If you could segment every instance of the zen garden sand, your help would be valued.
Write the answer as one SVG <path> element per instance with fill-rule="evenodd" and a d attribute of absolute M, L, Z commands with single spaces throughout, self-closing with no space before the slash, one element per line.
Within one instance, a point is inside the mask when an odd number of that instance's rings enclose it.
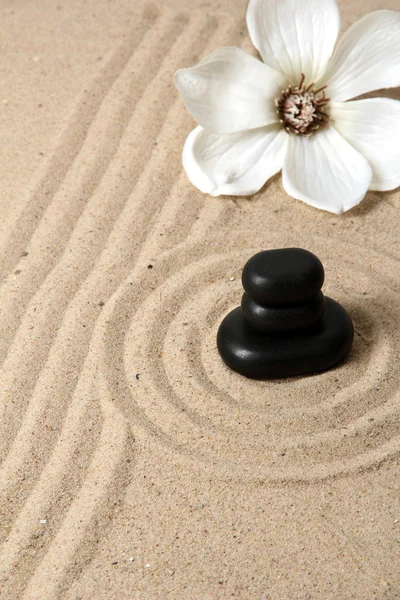
<path fill-rule="evenodd" d="M 2 366 L 0 381 L 0 597 L 5 600 L 215 600 L 223 597 L 250 600 L 392 600 L 400 597 L 399 400 L 400 381 L 399 226 L 400 192 L 370 192 L 359 206 L 339 216 L 314 209 L 286 195 L 279 174 L 252 198 L 205 196 L 190 184 L 181 165 L 182 146 L 193 124 L 171 80 L 175 71 L 228 44 L 254 52 L 245 28 L 245 0 L 208 2 L 125 0 L 3 0 L 1 6 L 0 189 L 0 351 Z M 241 300 L 241 267 L 258 250 L 287 246 L 305 247 L 321 258 L 326 274 L 324 292 L 346 307 L 356 327 L 353 348 L 345 364 L 319 375 L 265 382 L 248 380 L 228 370 L 217 353 L 216 334 L 220 321 Z M 342 30 L 369 11 L 385 8 L 399 9 L 398 0 L 341 0 Z M 400 99 L 399 91 L 385 94 Z"/>

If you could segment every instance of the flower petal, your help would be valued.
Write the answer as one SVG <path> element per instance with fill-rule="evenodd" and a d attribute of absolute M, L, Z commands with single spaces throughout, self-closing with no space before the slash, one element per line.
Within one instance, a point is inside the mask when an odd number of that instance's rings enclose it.
<path fill-rule="evenodd" d="M 256 193 L 268 179 L 282 168 L 288 137 L 287 133 L 280 126 L 271 126 L 249 131 L 225 135 L 209 133 L 201 127 L 195 128 L 189 135 L 186 141 L 183 152 L 183 165 L 190 180 L 199 190 L 212 196 L 225 195 L 250 195 Z"/>
<path fill-rule="evenodd" d="M 297 84 L 303 72 L 306 77 L 306 83 L 317 82 L 323 75 L 334 48 L 340 27 L 340 14 L 335 0 L 250 0 L 247 11 L 247 22 L 249 33 L 253 43 L 260 53 L 265 63 L 271 67 L 284 73 L 291 84 Z"/>
<path fill-rule="evenodd" d="M 383 98 L 375 98 L 343 103 L 331 103 L 331 118 L 337 131 L 368 160 L 373 172 L 373 178 L 369 188 L 381 191 L 396 189 L 400 184 L 400 102 L 395 100 Z"/>
<path fill-rule="evenodd" d="M 174 77 L 174 82 L 182 97 L 189 112 L 200 125 L 210 131 L 217 133 L 231 133 L 264 126 L 278 121 L 274 100 L 286 84 L 284 77 L 279 73 L 274 71 L 257 59 L 238 48 L 226 47 L 216 51 L 197 65 L 177 71 Z"/>
<path fill-rule="evenodd" d="M 348 210 L 356 205 L 361 201 L 368 190 L 372 175 L 371 168 L 366 159 L 353 148 L 332 126 L 331 126 L 318 132 L 309 138 L 298 136 L 290 135 L 288 149 L 283 167 L 283 185 L 288 194 L 313 206 L 337 214 Z"/>
<path fill-rule="evenodd" d="M 377 89 L 395 87 L 400 86 L 400 11 L 383 10 L 368 14 L 353 25 L 345 34 L 339 43 L 325 75 L 323 81 L 328 84 L 328 96 L 337 101 L 344 101 Z"/>

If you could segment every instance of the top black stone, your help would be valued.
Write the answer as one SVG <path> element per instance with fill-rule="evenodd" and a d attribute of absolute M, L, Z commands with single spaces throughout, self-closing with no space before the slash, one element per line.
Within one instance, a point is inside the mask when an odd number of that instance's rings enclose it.
<path fill-rule="evenodd" d="M 285 248 L 281 249 L 262 251 L 250 258 L 244 267 L 242 275 L 242 283 L 245 290 L 252 298 L 261 304 L 274 306 L 281 305 L 289 305 L 303 303 L 314 297 L 322 287 L 324 280 L 324 269 L 320 260 L 312 253 L 306 250 L 298 248 Z"/>

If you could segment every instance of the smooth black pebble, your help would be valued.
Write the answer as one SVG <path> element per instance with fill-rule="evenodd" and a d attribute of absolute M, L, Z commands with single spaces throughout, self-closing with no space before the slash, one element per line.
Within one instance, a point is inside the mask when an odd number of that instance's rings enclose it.
<path fill-rule="evenodd" d="M 298 329 L 302 329 L 310 326 L 320 319 L 325 309 L 325 298 L 322 292 L 320 291 L 308 302 L 296 305 L 282 306 L 283 307 L 262 305 L 258 303 L 245 292 L 243 295 L 241 305 L 244 315 L 249 324 L 259 331 L 264 331 L 268 333 L 278 333 L 289 332 Z"/>
<path fill-rule="evenodd" d="M 242 306 L 235 309 L 224 318 L 218 330 L 217 344 L 220 355 L 228 366 L 242 375 L 255 379 L 269 379 L 303 375 L 327 370 L 342 360 L 351 349 L 354 333 L 351 318 L 342 306 L 333 300 L 324 296 L 320 290 L 324 279 L 324 270 L 318 258 L 306 250 L 292 248 L 260 252 L 248 261 L 243 272 L 243 282 L 246 292 L 242 299 Z M 302 270 L 296 275 L 294 269 L 295 265 Z M 303 282 L 303 290 L 299 282 Z"/>
<path fill-rule="evenodd" d="M 310 300 L 322 287 L 324 280 L 324 269 L 320 260 L 312 253 L 306 250 L 297 248 L 284 248 L 286 249 L 269 250 L 260 252 L 250 258 L 243 268 L 242 277 L 243 288 L 254 300 L 261 304 L 272 306 L 278 306 L 300 304 Z"/>

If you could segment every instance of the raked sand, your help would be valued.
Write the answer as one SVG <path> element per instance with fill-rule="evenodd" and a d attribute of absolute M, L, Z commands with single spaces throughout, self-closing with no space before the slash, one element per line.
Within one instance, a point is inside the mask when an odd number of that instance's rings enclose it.
<path fill-rule="evenodd" d="M 226 597 L 247 600 L 392 600 L 400 597 L 400 496 L 399 491 L 400 413 L 399 192 L 369 194 L 359 207 L 339 217 L 316 210 L 285 195 L 278 175 L 252 198 L 210 198 L 191 187 L 181 167 L 181 147 L 193 124 L 171 82 L 173 72 L 226 44 L 253 51 L 245 29 L 245 1 L 187 2 L 180 0 L 151 4 L 145 0 L 3 0 L 0 6 L 1 39 L 0 156 L 0 354 L 2 365 L 0 381 L 0 597 L 5 600 L 212 600 Z M 354 349 L 345 364 L 322 375 L 271 382 L 253 382 L 228 371 L 217 354 L 215 336 L 220 319 L 241 300 L 240 272 L 245 260 L 259 249 L 299 245 L 317 253 L 326 267 L 325 292 L 342 302 L 355 320 Z M 398 7 L 398 0 L 341 1 L 343 29 L 370 10 Z"/>

